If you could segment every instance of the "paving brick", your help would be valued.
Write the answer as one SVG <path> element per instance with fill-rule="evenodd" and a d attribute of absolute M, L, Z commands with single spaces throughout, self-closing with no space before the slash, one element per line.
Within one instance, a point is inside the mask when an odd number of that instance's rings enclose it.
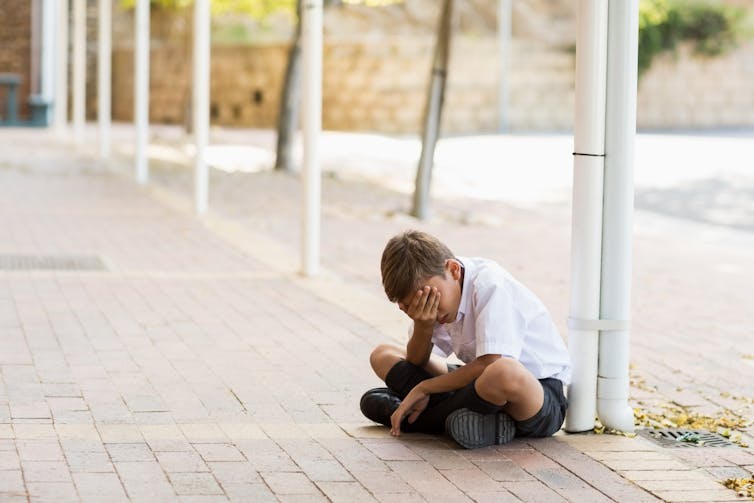
<path fill-rule="evenodd" d="M 557 488 L 553 490 L 568 501 L 583 501 L 593 503 L 608 503 L 616 501 L 610 498 L 602 492 L 592 487 L 580 487 L 578 488 Z M 632 501 L 631 499 L 625 499 L 622 501 Z"/>
<path fill-rule="evenodd" d="M 51 501 L 64 503 L 81 501 L 77 494 L 76 489 L 72 482 L 28 482 L 27 485 L 30 501 L 39 502 L 51 502 Z"/>
<path fill-rule="evenodd" d="M 364 440 L 363 445 L 372 452 L 380 459 L 387 461 L 422 461 L 421 457 L 411 450 L 405 445 L 395 440 L 390 439 L 388 440 Z"/>
<path fill-rule="evenodd" d="M 257 484 L 261 483 L 261 479 L 250 463 L 246 461 L 240 462 L 208 462 L 208 466 L 216 478 L 224 487 L 228 484 Z"/>
<path fill-rule="evenodd" d="M 698 478 L 693 480 L 664 480 L 642 481 L 637 481 L 637 484 L 650 491 L 657 494 L 664 491 L 682 491 L 684 492 L 691 491 L 720 490 L 720 484 L 710 479 L 704 478 Z"/>
<path fill-rule="evenodd" d="M 213 495 L 224 494 L 223 490 L 218 484 L 213 475 L 209 473 L 204 473 L 195 472 L 191 473 L 169 473 L 169 479 L 175 491 L 178 495 Z"/>
<path fill-rule="evenodd" d="M 740 498 L 732 490 L 723 489 L 717 490 L 704 490 L 682 491 L 657 491 L 657 496 L 668 502 L 700 502 L 723 501 L 740 501 Z"/>
<path fill-rule="evenodd" d="M 534 480 L 534 477 L 512 461 L 507 459 L 498 461 L 474 461 L 477 466 L 490 477 L 494 480 L 499 481 L 519 481 Z"/>
<path fill-rule="evenodd" d="M 95 473 L 99 473 L 114 472 L 114 468 L 111 462 L 109 455 L 105 451 L 99 452 L 87 452 L 71 451 L 66 453 L 66 461 L 72 473 L 82 472 Z"/>
<path fill-rule="evenodd" d="M 604 460 L 603 463 L 610 468 L 617 471 L 643 471 L 666 470 L 692 470 L 690 466 L 678 461 L 672 460 Z"/>
<path fill-rule="evenodd" d="M 28 440 L 32 443 L 46 443 L 43 441 L 48 441 L 53 443 L 57 443 L 58 437 L 55 427 L 50 423 L 39 424 L 14 422 L 12 426 L 15 434 L 15 438 L 21 440 Z"/>
<path fill-rule="evenodd" d="M 69 482 L 71 478 L 68 467 L 64 461 L 22 461 L 22 468 L 26 482 Z"/>
<path fill-rule="evenodd" d="M 277 502 L 278 500 L 273 492 L 263 483 L 222 483 L 222 486 L 231 501 L 246 502 L 252 501 L 255 502 Z"/>
<path fill-rule="evenodd" d="M 74 473 L 73 477 L 78 493 L 83 500 L 94 500 L 119 501 L 127 501 L 126 493 L 118 477 L 115 473 Z"/>
<path fill-rule="evenodd" d="M 284 472 L 296 471 L 300 470 L 287 453 L 278 447 L 274 441 L 267 439 L 258 439 L 256 440 L 250 440 L 238 441 L 236 445 L 253 466 L 256 471 L 265 472 L 283 471 Z"/>
<path fill-rule="evenodd" d="M 508 491 L 486 492 L 475 492 L 473 491 L 466 494 L 473 500 L 478 503 L 509 503 L 520 502 L 521 500 Z"/>
<path fill-rule="evenodd" d="M 397 474 L 410 486 L 420 493 L 425 493 L 429 492 L 436 493 L 452 493 L 458 491 L 453 484 L 449 481 L 437 470 L 431 465 L 424 461 L 391 461 L 387 464 Z"/>
<path fill-rule="evenodd" d="M 352 471 L 354 478 L 366 488 L 370 492 L 376 495 L 379 493 L 392 493 L 390 494 L 400 493 L 400 498 L 409 493 L 415 493 L 414 489 L 404 482 L 402 478 L 394 472 L 390 471 L 383 472 L 381 471 Z"/>
<path fill-rule="evenodd" d="M 0 470 L 0 493 L 25 493 L 24 482 L 21 470 Z"/>
<path fill-rule="evenodd" d="M 354 480 L 349 472 L 345 470 L 341 464 L 336 460 L 332 459 L 330 460 L 317 460 L 297 461 L 297 463 L 309 479 L 315 482 L 349 482 Z"/>
<path fill-rule="evenodd" d="M 487 492 L 496 492 L 504 489 L 504 484 L 494 480 L 481 470 L 475 467 L 474 469 L 440 470 L 441 474 L 462 491 L 467 493 L 472 491 Z"/>
<path fill-rule="evenodd" d="M 208 472 L 209 468 L 196 451 L 163 451 L 155 453 L 157 459 L 162 468 L 168 473 L 177 472 Z"/>
<path fill-rule="evenodd" d="M 625 471 L 621 473 L 626 479 L 634 481 L 642 481 L 663 480 L 672 481 L 695 480 L 705 476 L 698 470 L 657 470 L 653 471 L 649 470 L 635 471 Z"/>
<path fill-rule="evenodd" d="M 565 502 L 565 499 L 539 481 L 519 481 L 517 482 L 509 482 L 505 484 L 505 488 L 519 499 L 525 502 Z"/>
<path fill-rule="evenodd" d="M 246 459 L 241 452 L 232 444 L 220 444 L 214 443 L 210 444 L 198 443 L 194 443 L 193 446 L 205 461 L 243 461 Z"/>
<path fill-rule="evenodd" d="M 419 494 L 420 493 L 413 493 L 404 493 L 400 494 L 400 501 L 408 503 L 422 503 L 428 501 Z M 382 503 L 392 503 L 396 501 L 396 493 L 389 493 L 373 492 L 373 496 Z"/>
<path fill-rule="evenodd" d="M 154 461 L 155 457 L 149 447 L 146 443 L 140 442 L 142 443 L 109 443 L 105 445 L 110 457 L 114 462 L 125 461 Z"/>
<path fill-rule="evenodd" d="M 153 501 L 156 499 L 172 499 L 176 493 L 157 462 L 119 462 L 114 463 L 117 472 L 130 499 L 151 499 Z"/>
<path fill-rule="evenodd" d="M 143 442 L 144 438 L 138 426 L 129 424 L 114 424 L 98 423 L 97 428 L 104 443 L 111 443 L 115 444 L 126 443 L 136 443 Z"/>
<path fill-rule="evenodd" d="M 329 482 L 323 481 L 318 481 L 317 485 L 331 502 L 346 502 L 361 501 L 365 502 L 372 501 L 376 501 L 359 483 L 355 482 L 333 481 Z"/>
<path fill-rule="evenodd" d="M 310 494 L 321 495 L 319 490 L 302 472 L 259 472 L 266 483 L 276 495 L 306 495 Z"/>

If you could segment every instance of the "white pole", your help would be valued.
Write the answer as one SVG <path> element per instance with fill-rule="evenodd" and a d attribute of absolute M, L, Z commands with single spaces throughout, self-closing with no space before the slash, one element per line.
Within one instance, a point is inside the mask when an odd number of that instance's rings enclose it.
<path fill-rule="evenodd" d="M 148 177 L 148 160 L 147 156 L 149 117 L 149 85 L 150 9 L 150 0 L 136 0 L 135 23 L 135 51 L 134 70 L 135 74 L 134 85 L 134 116 L 136 132 L 135 161 L 136 181 L 141 184 L 146 184 Z"/>
<path fill-rule="evenodd" d="M 54 120 L 55 129 L 58 134 L 62 134 L 67 127 L 68 115 L 67 111 L 68 105 L 68 43 L 69 5 L 68 0 L 59 0 L 57 7 L 57 45 L 55 76 L 55 81 Z"/>
<path fill-rule="evenodd" d="M 54 96 L 55 92 L 55 69 L 56 57 L 55 46 L 56 16 L 57 14 L 54 0 L 44 0 L 42 4 L 41 62 L 40 95 L 44 103 L 51 104 L 55 102 Z M 51 124 L 52 112 L 52 107 L 48 107 L 45 119 L 45 125 Z"/>
<path fill-rule="evenodd" d="M 74 0 L 73 7 L 73 55 L 72 76 L 73 98 L 73 125 L 75 142 L 81 144 L 83 141 L 85 121 L 86 79 L 86 0 Z"/>
<path fill-rule="evenodd" d="M 601 319 L 626 321 L 630 319 L 630 301 L 632 261 L 633 167 L 636 123 L 639 0 L 624 0 L 619 2 L 610 2 L 609 19 L 606 132 L 606 163 L 605 167 L 601 313 Z M 629 351 L 630 333 L 626 326 L 616 330 L 606 330 L 600 335 L 598 392 L 597 409 L 602 422 L 606 427 L 628 432 L 634 429 L 633 412 L 628 404 L 629 384 Z"/>
<path fill-rule="evenodd" d="M 210 84 L 210 5 L 209 0 L 195 0 L 194 9 L 193 85 L 193 127 L 195 142 L 195 157 L 194 161 L 195 179 L 195 212 L 200 215 L 207 211 L 208 203 L 208 168 L 206 160 L 206 150 L 209 134 L 209 106 Z"/>
<path fill-rule="evenodd" d="M 574 145 L 574 166 L 571 259 L 571 297 L 568 341 L 574 369 L 568 395 L 569 403 L 566 419 L 566 430 L 572 432 L 593 430 L 596 408 L 598 331 L 587 322 L 599 319 L 602 224 L 601 216 L 604 161 L 607 39 L 608 9 L 605 0 L 581 0 L 578 13 Z"/>
<path fill-rule="evenodd" d="M 110 134 L 111 118 L 111 52 L 112 24 L 111 20 L 112 0 L 99 0 L 98 13 L 99 24 L 98 29 L 98 112 L 100 157 L 107 160 L 110 156 L 111 142 Z"/>
<path fill-rule="evenodd" d="M 501 133 L 509 130 L 509 81 L 512 29 L 512 0 L 499 0 L 498 11 L 498 36 L 500 67 L 498 98 L 498 129 Z"/>
<path fill-rule="evenodd" d="M 320 251 L 321 172 L 319 152 L 319 138 L 321 130 L 322 68 L 322 51 L 323 7 L 322 0 L 304 0 L 302 7 L 302 41 L 303 73 L 302 106 L 303 155 L 304 214 L 303 219 L 303 275 L 314 276 L 319 273 Z"/>

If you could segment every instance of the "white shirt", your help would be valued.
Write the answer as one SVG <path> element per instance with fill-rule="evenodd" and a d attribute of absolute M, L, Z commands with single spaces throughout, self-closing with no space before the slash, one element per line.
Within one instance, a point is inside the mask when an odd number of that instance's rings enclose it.
<path fill-rule="evenodd" d="M 485 354 L 497 354 L 516 359 L 538 379 L 554 377 L 568 385 L 571 377 L 571 365 L 568 351 L 545 306 L 534 294 L 494 261 L 482 258 L 469 258 L 457 257 L 464 267 L 463 285 L 458 314 L 455 321 L 444 325 L 436 323 L 433 330 L 432 341 L 437 350 L 446 357 L 453 353 L 463 362 L 468 363 Z"/>

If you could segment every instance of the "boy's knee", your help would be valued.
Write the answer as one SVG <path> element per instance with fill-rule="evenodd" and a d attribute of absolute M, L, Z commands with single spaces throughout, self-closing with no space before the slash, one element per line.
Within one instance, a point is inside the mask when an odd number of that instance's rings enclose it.
<path fill-rule="evenodd" d="M 514 395 L 525 385 L 528 371 L 517 361 L 511 358 L 502 357 L 497 360 L 486 367 L 480 376 L 477 381 L 479 387 L 488 393 L 506 397 L 505 400 Z"/>
<path fill-rule="evenodd" d="M 370 364 L 377 375 L 384 380 L 386 375 L 395 363 L 400 360 L 402 351 L 399 347 L 389 344 L 380 344 L 370 353 Z"/>

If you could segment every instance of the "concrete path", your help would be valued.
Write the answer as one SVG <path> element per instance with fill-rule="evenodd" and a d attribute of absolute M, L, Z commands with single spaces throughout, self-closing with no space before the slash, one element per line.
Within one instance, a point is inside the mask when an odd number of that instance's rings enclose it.
<path fill-rule="evenodd" d="M 751 475 L 754 454 L 749 447 L 667 449 L 640 438 L 581 433 L 466 452 L 444 437 L 406 435 L 396 440 L 361 416 L 357 403 L 362 391 L 379 383 L 368 368 L 367 355 L 376 343 L 406 336 L 403 315 L 385 301 L 379 287 L 377 259 L 385 239 L 402 228 L 421 227 L 442 236 L 458 254 L 482 254 L 498 259 L 546 300 L 561 327 L 567 314 L 569 213 L 562 204 L 513 205 L 508 202 L 442 198 L 436 201 L 436 219 L 422 224 L 404 216 L 405 196 L 373 185 L 331 176 L 324 183 L 323 276 L 313 280 L 298 276 L 298 180 L 282 173 L 212 173 L 211 214 L 199 220 L 189 213 L 190 172 L 175 163 L 153 162 L 153 182 L 145 189 L 129 181 L 129 163 L 120 158 L 106 167 L 85 149 L 79 151 L 45 133 L 10 129 L 0 135 L 0 501 L 368 501 L 741 501 L 718 481 Z M 711 418 L 750 417 L 754 388 L 749 291 L 754 273 L 747 235 L 700 228 L 693 224 L 655 219 L 637 229 L 633 343 L 634 405 L 659 414 L 670 404 Z"/>

